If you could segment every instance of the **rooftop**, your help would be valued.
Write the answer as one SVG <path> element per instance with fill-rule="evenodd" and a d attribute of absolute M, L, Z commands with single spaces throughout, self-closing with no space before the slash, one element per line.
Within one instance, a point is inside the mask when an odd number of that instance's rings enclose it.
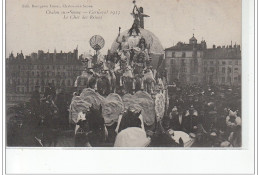
<path fill-rule="evenodd" d="M 188 44 L 181 42 L 179 42 L 175 45 L 171 47 L 165 49 L 165 51 L 169 50 L 178 51 L 190 51 L 195 49 L 196 50 L 203 50 L 207 48 L 207 46 L 205 40 L 202 40 L 201 43 L 197 43 L 197 39 L 194 37 L 194 33 L 193 36 L 189 39 L 189 43 Z"/>
<path fill-rule="evenodd" d="M 207 59 L 241 59 L 241 52 L 239 44 L 237 47 L 236 44 L 233 48 L 232 46 L 226 47 L 222 47 L 212 48 L 205 50 L 204 54 L 204 58 Z"/>
<path fill-rule="evenodd" d="M 204 50 L 206 45 L 202 44 L 204 43 L 196 44 L 186 44 L 182 42 L 178 42 L 176 45 L 165 49 L 165 51 L 167 50 L 180 51 L 184 51 L 196 49 L 197 50 Z"/>

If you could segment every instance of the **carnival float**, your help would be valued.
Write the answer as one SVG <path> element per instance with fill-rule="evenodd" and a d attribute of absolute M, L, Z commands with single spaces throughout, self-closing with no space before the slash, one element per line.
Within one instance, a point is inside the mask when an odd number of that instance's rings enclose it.
<path fill-rule="evenodd" d="M 77 89 L 72 99 L 70 107 L 70 122 L 77 125 L 81 115 L 82 111 L 89 111 L 89 108 L 93 108 L 98 109 L 102 106 L 102 115 L 104 119 L 104 123 L 109 132 L 112 127 L 112 130 L 118 132 L 123 119 L 122 118 L 127 111 L 135 111 L 140 112 L 141 130 L 147 134 L 154 133 L 159 128 L 163 129 L 161 122 L 168 107 L 168 103 L 167 80 L 164 71 L 161 67 L 164 57 L 164 50 L 158 38 L 151 32 L 144 28 L 144 17 L 150 17 L 143 13 L 143 8 L 137 6 L 134 0 L 134 7 L 131 14 L 134 19 L 133 23 L 128 30 L 121 32 L 121 27 L 119 27 L 118 34 L 106 56 L 103 56 L 100 51 L 105 46 L 105 41 L 103 37 L 99 35 L 95 35 L 91 37 L 89 43 L 95 52 L 93 55 L 89 54 L 81 60 L 84 68 L 81 75 L 77 77 L 74 84 Z M 130 146 L 126 143 L 119 142 L 122 134 L 118 134 L 115 146 Z M 136 130 L 128 132 L 138 133 L 136 135 L 142 136 L 143 134 Z M 184 140 L 190 141 L 186 133 Z M 174 134 L 168 131 L 168 135 Z M 140 141 L 145 139 L 139 138 Z M 144 146 L 147 144 L 146 139 Z"/>

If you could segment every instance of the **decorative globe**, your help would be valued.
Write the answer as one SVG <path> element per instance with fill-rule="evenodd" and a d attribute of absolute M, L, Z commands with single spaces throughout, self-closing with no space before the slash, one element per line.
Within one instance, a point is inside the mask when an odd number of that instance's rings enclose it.
<path fill-rule="evenodd" d="M 140 35 L 140 36 L 145 38 L 147 45 L 151 44 L 150 45 L 150 52 L 154 54 L 163 54 L 164 52 L 163 46 L 162 45 L 160 41 L 153 33 L 148 30 L 140 28 L 139 29 L 141 34 Z M 117 51 L 119 45 L 115 40 L 112 45 L 111 47 L 111 51 L 112 53 Z M 119 41 L 122 41 L 122 36 L 126 36 L 124 37 L 128 38 L 128 31 L 129 30 L 125 31 L 120 34 Z"/>
<path fill-rule="evenodd" d="M 93 36 L 92 36 L 89 42 L 91 47 L 95 50 L 97 51 L 103 48 L 105 44 L 105 41 L 103 37 L 99 35 L 95 35 Z"/>

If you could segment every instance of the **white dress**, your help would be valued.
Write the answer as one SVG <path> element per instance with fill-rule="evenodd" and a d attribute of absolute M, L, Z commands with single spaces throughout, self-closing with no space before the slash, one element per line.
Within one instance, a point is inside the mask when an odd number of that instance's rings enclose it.
<path fill-rule="evenodd" d="M 132 48 L 137 47 L 138 44 L 140 39 L 142 38 L 139 36 L 131 36 L 128 38 L 129 48 Z"/>

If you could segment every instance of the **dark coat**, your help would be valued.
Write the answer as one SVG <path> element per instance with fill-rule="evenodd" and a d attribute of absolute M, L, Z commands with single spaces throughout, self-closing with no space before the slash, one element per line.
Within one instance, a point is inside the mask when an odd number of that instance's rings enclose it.
<path fill-rule="evenodd" d="M 196 131 L 196 129 L 194 127 L 198 125 L 200 120 L 199 121 L 199 116 L 191 115 L 187 115 L 189 116 L 184 116 L 184 122 L 185 120 L 184 125 L 185 130 L 186 128 L 187 133 L 195 133 Z"/>
<path fill-rule="evenodd" d="M 58 109 L 60 114 L 63 115 L 65 113 L 66 113 L 68 107 L 67 103 L 67 99 L 65 93 L 61 92 L 62 93 L 57 94 L 56 103 L 56 105 Z"/>
<path fill-rule="evenodd" d="M 49 95 L 54 98 L 56 95 L 56 89 L 53 87 L 50 86 L 45 88 L 44 97 L 47 97 Z"/>
<path fill-rule="evenodd" d="M 182 131 L 186 132 L 185 124 L 187 123 L 186 120 L 186 118 L 182 116 L 182 119 L 180 123 L 179 117 L 180 116 L 176 115 L 174 116 L 173 117 L 170 122 L 170 127 L 174 130 L 178 131 Z"/>

